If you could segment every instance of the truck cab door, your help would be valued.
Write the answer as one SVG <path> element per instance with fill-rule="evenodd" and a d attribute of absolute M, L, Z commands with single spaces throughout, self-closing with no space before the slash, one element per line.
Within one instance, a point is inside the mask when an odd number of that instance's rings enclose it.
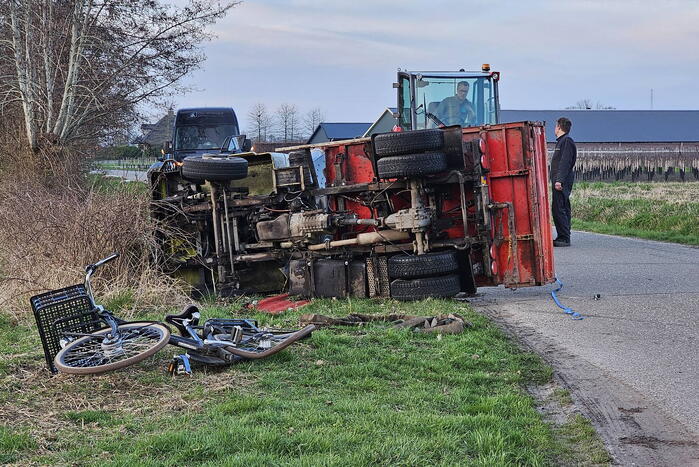
<path fill-rule="evenodd" d="M 398 126 L 405 130 L 413 130 L 413 115 L 414 107 L 413 103 L 414 99 L 412 89 L 411 75 L 403 72 L 399 72 L 397 82 L 393 84 L 397 89 L 397 100 Z"/>

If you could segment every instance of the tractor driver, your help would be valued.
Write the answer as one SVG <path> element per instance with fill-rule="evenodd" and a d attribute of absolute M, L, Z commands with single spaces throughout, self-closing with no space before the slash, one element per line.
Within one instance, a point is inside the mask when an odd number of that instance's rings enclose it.
<path fill-rule="evenodd" d="M 457 85 L 456 95 L 444 99 L 438 106 L 435 113 L 438 118 L 446 125 L 456 125 L 467 126 L 475 121 L 476 115 L 474 105 L 466 98 L 470 87 L 468 81 L 460 81 Z"/>

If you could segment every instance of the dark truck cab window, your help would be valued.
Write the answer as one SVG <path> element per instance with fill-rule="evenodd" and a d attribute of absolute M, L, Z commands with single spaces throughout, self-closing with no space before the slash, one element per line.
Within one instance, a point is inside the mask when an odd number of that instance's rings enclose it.
<path fill-rule="evenodd" d="M 236 133 L 234 125 L 209 125 L 205 126 L 191 125 L 177 127 L 175 138 L 175 150 L 182 150 L 220 149 L 225 139 Z"/>
<path fill-rule="evenodd" d="M 220 149 L 226 138 L 240 134 L 236 116 L 233 109 L 182 109 L 177 113 L 174 132 L 174 151 L 192 151 L 212 149 Z"/>

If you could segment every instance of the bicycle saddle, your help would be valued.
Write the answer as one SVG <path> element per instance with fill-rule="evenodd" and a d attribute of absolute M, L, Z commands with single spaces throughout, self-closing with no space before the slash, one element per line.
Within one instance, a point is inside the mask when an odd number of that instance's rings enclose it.
<path fill-rule="evenodd" d="M 175 327 L 183 337 L 189 337 L 189 333 L 183 323 L 184 320 L 190 320 L 190 326 L 197 326 L 199 321 L 198 316 L 194 317 L 194 313 L 199 313 L 199 309 L 195 304 L 190 304 L 185 306 L 181 313 L 176 315 L 167 315 L 164 320 Z"/>

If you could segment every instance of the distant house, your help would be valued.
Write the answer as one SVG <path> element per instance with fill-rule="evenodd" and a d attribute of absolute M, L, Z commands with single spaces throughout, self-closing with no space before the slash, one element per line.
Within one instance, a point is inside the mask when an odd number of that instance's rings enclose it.
<path fill-rule="evenodd" d="M 175 116 L 174 110 L 170 109 L 166 115 L 159 119 L 157 123 L 151 124 L 141 124 L 141 130 L 142 134 L 134 142 L 141 147 L 149 146 L 153 148 L 159 148 L 167 141 L 172 141 L 172 134 L 174 126 Z"/>
<path fill-rule="evenodd" d="M 378 133 L 382 133 L 391 132 L 398 121 L 394 116 L 395 113 L 397 113 L 397 108 L 387 107 L 379 117 L 366 131 L 363 136 L 368 137 Z"/>
<path fill-rule="evenodd" d="M 307 144 L 314 144 L 362 137 L 367 130 L 371 125 L 371 123 L 334 123 L 325 122 L 320 123 L 307 142 Z"/>
<path fill-rule="evenodd" d="M 313 144 L 364 137 L 368 137 L 374 134 L 381 133 L 390 132 L 396 124 L 397 120 L 393 115 L 398 109 L 387 107 L 382 113 L 377 120 L 372 123 L 362 123 L 324 122 L 318 125 L 316 129 L 307 142 L 307 144 Z"/>

